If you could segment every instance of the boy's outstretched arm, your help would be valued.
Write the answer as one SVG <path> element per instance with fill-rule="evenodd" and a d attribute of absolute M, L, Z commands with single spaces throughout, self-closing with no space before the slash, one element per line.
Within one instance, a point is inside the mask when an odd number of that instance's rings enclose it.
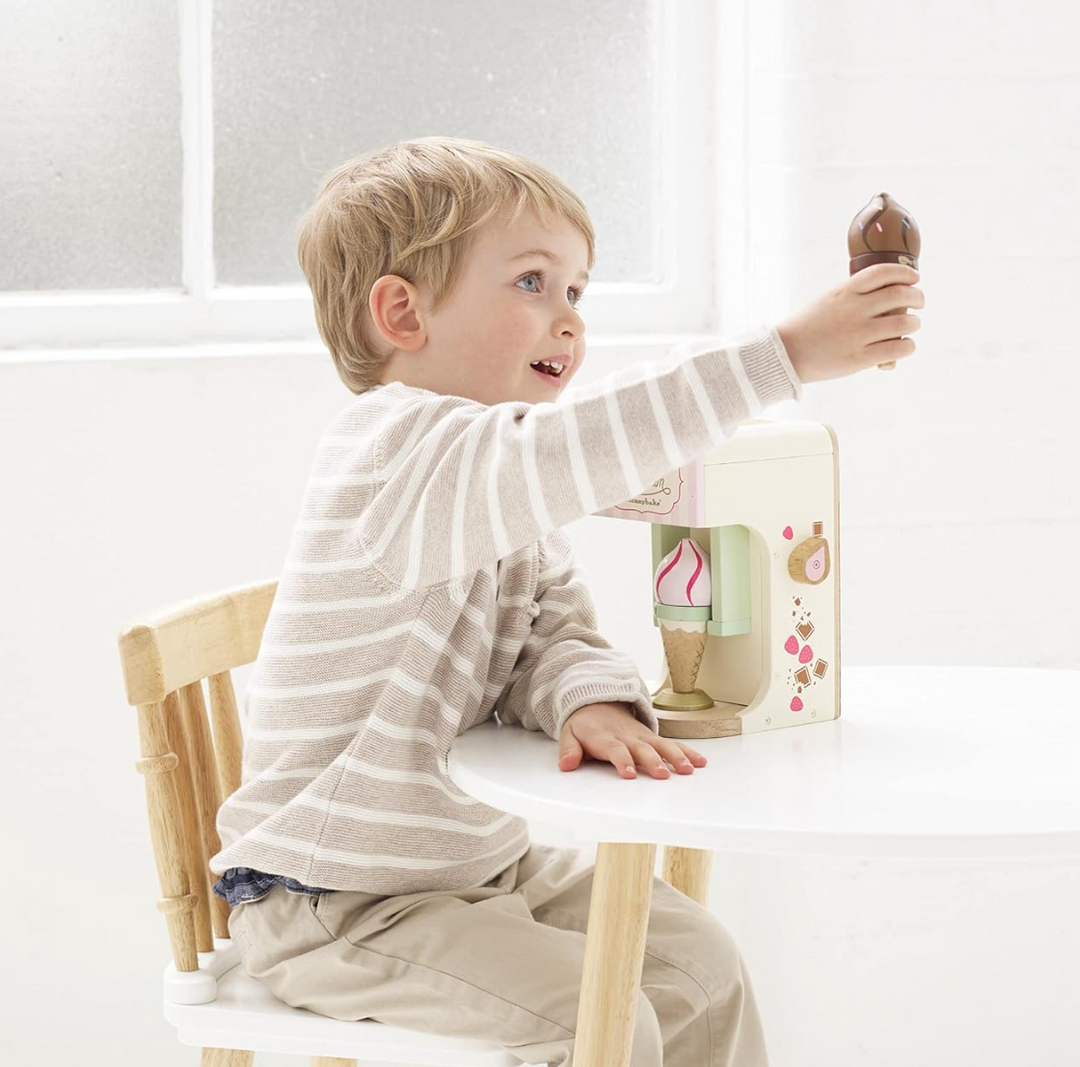
<path fill-rule="evenodd" d="M 802 387 L 776 330 L 770 325 L 729 344 L 681 343 L 662 362 L 638 362 L 568 392 L 559 403 L 509 401 L 488 406 L 467 398 L 427 392 L 414 396 L 373 429 L 370 476 L 374 494 L 351 530 L 358 552 L 400 589 L 416 590 L 466 576 L 501 559 L 569 523 L 627 499 L 667 473 L 721 444 L 739 425 L 773 402 L 802 397 Z"/>

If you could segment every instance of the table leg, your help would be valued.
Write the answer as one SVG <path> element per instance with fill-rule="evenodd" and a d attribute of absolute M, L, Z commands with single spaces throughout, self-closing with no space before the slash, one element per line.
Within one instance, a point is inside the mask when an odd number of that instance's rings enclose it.
<path fill-rule="evenodd" d="M 663 855 L 662 876 L 668 883 L 704 907 L 709 907 L 709 888 L 713 851 L 679 846 L 665 846 Z"/>
<path fill-rule="evenodd" d="M 652 890 L 656 850 L 655 843 L 600 843 L 598 847 L 589 910 L 574 1056 L 575 1067 L 629 1067 Z"/>

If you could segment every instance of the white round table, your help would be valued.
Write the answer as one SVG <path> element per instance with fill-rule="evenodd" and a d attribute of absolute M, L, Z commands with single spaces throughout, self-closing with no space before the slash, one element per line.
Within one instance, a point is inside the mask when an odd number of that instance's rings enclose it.
<path fill-rule="evenodd" d="M 928 857 L 1016 859 L 1080 855 L 1080 671 L 946 666 L 843 667 L 840 719 L 742 736 L 686 741 L 708 758 L 708 766 L 657 780 L 640 768 L 636 779 L 623 779 L 609 762 L 587 760 L 571 773 L 558 770 L 558 744 L 545 734 L 491 720 L 457 737 L 448 756 L 449 776 L 463 791 L 498 809 L 559 826 L 583 841 L 599 842 L 590 911 L 575 1056 L 576 1067 L 623 1067 L 628 1061 L 657 844 L 666 846 L 666 870 L 692 869 L 714 850 L 875 858 Z"/>

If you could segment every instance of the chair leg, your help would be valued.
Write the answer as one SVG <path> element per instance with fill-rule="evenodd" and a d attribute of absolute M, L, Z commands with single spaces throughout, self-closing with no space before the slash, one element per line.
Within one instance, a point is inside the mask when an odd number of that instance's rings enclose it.
<path fill-rule="evenodd" d="M 209 1047 L 203 1047 L 201 1058 L 201 1067 L 252 1067 L 254 1060 L 254 1052 L 249 1050 L 228 1049 Z"/>
<path fill-rule="evenodd" d="M 311 1067 L 357 1067 L 357 1060 L 353 1059 L 332 1057 L 316 1056 L 311 1056 L 310 1061 Z"/>

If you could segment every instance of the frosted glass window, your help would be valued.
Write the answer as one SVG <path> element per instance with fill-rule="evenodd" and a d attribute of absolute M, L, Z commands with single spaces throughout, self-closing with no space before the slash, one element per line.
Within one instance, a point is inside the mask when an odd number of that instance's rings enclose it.
<path fill-rule="evenodd" d="M 230 285 L 304 283 L 295 252 L 295 223 L 314 198 L 322 176 L 343 160 L 401 139 L 438 134 L 478 139 L 528 155 L 560 175 L 586 203 L 598 238 L 594 280 L 647 282 L 658 280 L 655 195 L 659 180 L 655 4 L 649 0 L 597 0 L 575 5 L 479 0 L 449 5 L 441 0 L 413 0 L 398 4 L 336 0 L 259 0 L 248 4 L 214 4 L 215 258 L 218 283 Z"/>
<path fill-rule="evenodd" d="M 179 56 L 179 17 L 174 0 L 0 0 L 0 156 L 3 190 L 0 194 L 0 290 L 16 290 L 180 287 L 181 281 L 181 171 Z"/>

